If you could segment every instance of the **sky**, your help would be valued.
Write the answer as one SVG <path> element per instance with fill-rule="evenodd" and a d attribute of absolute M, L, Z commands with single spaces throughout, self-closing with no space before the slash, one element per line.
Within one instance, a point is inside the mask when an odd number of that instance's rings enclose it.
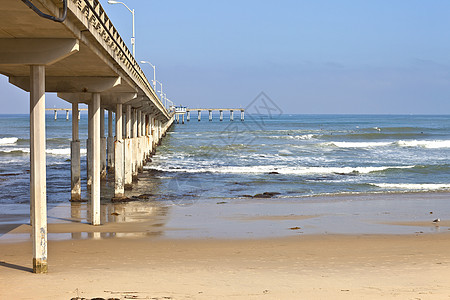
<path fill-rule="evenodd" d="M 374 0 L 370 1 L 352 0 L 329 1 L 323 0 L 234 0 L 222 1 L 200 0 L 122 0 L 130 9 L 135 9 L 136 29 L 136 57 L 138 61 L 147 60 L 156 65 L 156 78 L 163 83 L 167 97 L 180 106 L 210 108 L 245 107 L 261 92 L 265 92 L 284 113 L 329 114 L 450 114 L 450 1 L 446 0 Z M 8 83 L 6 77 L 0 76 L 2 113 L 27 113 L 29 109 L 29 95 Z M 106 0 L 99 1 L 131 50 L 132 17 L 130 12 L 121 4 L 109 5 Z M 48 93 L 47 107 L 69 107 L 68 103 Z M 141 65 L 149 80 L 153 80 L 153 69 L 148 65 Z M 4 101 L 13 98 L 21 101 Z"/>

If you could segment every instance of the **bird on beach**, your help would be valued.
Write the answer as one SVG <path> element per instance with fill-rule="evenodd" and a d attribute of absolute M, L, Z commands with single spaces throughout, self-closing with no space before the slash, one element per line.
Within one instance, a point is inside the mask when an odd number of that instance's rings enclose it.
<path fill-rule="evenodd" d="M 431 222 L 436 223 L 440 222 L 440 219 L 438 218 L 436 219 Z"/>

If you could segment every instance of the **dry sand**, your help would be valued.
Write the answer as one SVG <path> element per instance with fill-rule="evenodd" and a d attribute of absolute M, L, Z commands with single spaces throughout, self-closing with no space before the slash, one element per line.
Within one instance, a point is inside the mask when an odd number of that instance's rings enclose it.
<path fill-rule="evenodd" d="M 310 204 L 286 202 L 275 205 L 267 203 L 207 204 L 181 208 L 152 208 L 152 214 L 145 214 L 151 210 L 136 204 L 103 207 L 104 217 L 113 216 L 120 219 L 98 227 L 83 224 L 83 209 L 79 212 L 62 207 L 50 212 L 51 219 L 58 215 L 58 223 L 49 225 L 49 274 L 37 275 L 31 273 L 32 248 L 29 238 L 30 225 L 22 225 L 0 238 L 0 299 L 70 299 L 74 298 L 153 299 L 450 299 L 450 237 L 447 194 L 425 194 L 400 196 L 376 196 L 371 203 L 365 197 L 343 198 L 341 204 L 336 204 L 336 197 L 322 202 L 312 199 Z M 410 234 L 360 234 L 365 229 L 408 233 Z M 322 231 L 333 231 L 349 230 L 347 234 L 327 234 Z M 431 220 L 437 217 L 441 218 L 439 231 Z M 228 236 L 221 235 L 222 230 L 228 230 Z M 51 237 L 63 238 L 67 240 L 55 240 Z M 341 226 L 344 221 L 349 224 Z"/>

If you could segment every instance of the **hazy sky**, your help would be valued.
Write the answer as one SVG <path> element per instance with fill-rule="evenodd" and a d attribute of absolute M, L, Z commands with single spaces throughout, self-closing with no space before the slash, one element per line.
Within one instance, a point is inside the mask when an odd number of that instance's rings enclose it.
<path fill-rule="evenodd" d="M 234 0 L 222 1 L 200 0 L 122 0 L 131 8 L 136 10 L 136 60 L 148 60 L 157 65 L 157 79 L 162 82 L 168 97 L 176 103 L 191 107 L 246 107 L 262 90 L 286 113 L 407 113 L 450 114 L 450 1 L 386 0 L 359 1 L 285 0 L 276 1 L 256 0 Z M 8 84 L 6 77 L 0 76 L 2 112 L 29 112 L 28 94 Z M 100 0 L 102 4 L 131 50 L 131 13 L 122 5 L 109 5 L 106 0 Z M 50 94 L 47 98 L 47 107 L 68 105 Z M 153 76 L 151 66 L 142 65 L 150 81 Z M 16 97 L 19 101 L 6 101 Z"/>

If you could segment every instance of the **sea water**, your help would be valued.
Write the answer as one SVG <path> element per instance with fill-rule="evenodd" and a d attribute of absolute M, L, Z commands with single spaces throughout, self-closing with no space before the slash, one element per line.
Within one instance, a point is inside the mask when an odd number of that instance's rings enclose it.
<path fill-rule="evenodd" d="M 220 198 L 239 199 L 266 193 L 263 197 L 295 199 L 304 196 L 370 193 L 395 193 L 450 190 L 450 116 L 387 115 L 285 115 L 273 116 L 247 117 L 243 123 L 237 117 L 232 123 L 226 114 L 222 122 L 216 114 L 211 122 L 204 119 L 200 122 L 193 118 L 184 124 L 174 124 L 163 140 L 152 160 L 146 167 L 139 183 L 139 193 L 153 194 L 149 201 L 173 201 L 180 203 Z M 29 206 L 29 115 L 0 115 L 0 205 Z M 61 117 L 54 121 L 52 114 L 48 114 L 46 119 L 47 191 L 49 206 L 68 202 L 70 198 L 70 157 L 71 121 Z M 80 128 L 83 198 L 88 198 L 85 190 L 86 174 L 86 164 L 87 114 L 81 114 Z M 111 185 L 102 186 L 111 193 Z M 101 201 L 108 201 L 106 196 Z"/>
<path fill-rule="evenodd" d="M 265 193 L 275 193 L 276 197 L 290 198 L 328 194 L 436 191 L 450 190 L 450 116 L 375 115 L 281 115 L 277 117 L 263 116 L 259 119 L 251 118 L 243 122 L 237 121 L 231 122 L 226 119 L 221 123 L 217 117 L 211 122 L 192 120 L 184 124 L 177 124 L 168 134 L 153 160 L 145 169 L 155 171 L 154 176 L 160 178 L 165 191 L 175 197 L 185 196 L 200 197 L 247 197 Z"/>

